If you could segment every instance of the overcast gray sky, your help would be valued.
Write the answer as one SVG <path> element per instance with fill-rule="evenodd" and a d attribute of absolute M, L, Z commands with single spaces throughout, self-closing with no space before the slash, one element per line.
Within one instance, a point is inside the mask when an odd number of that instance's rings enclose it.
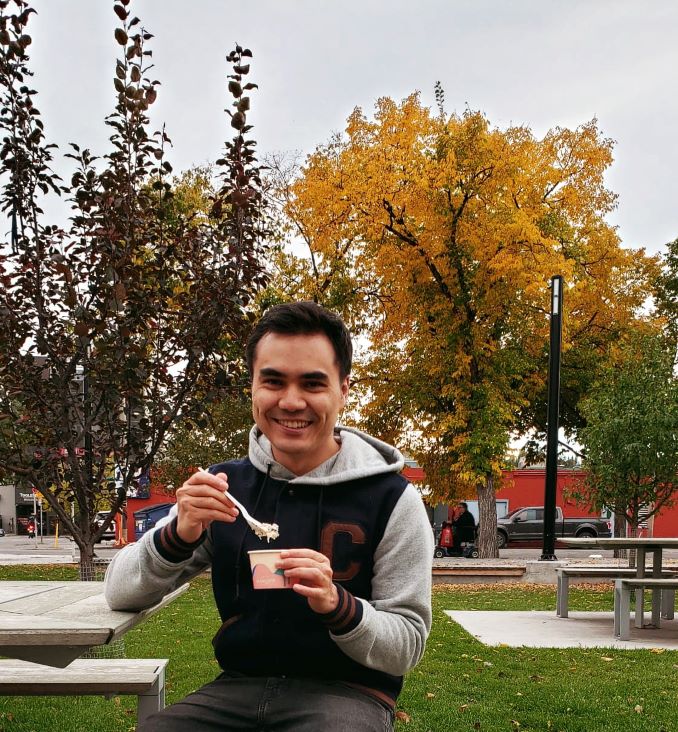
<path fill-rule="evenodd" d="M 618 210 L 610 217 L 625 245 L 657 252 L 678 235 L 676 121 L 678 117 L 678 2 L 671 0 L 445 0 L 240 0 L 131 0 L 130 9 L 156 37 L 151 42 L 156 78 L 163 82 L 152 114 L 155 125 L 165 123 L 175 146 L 171 158 L 176 171 L 216 159 L 231 131 L 223 109 L 228 103 L 225 56 L 236 41 L 254 50 L 251 77 L 261 88 L 253 94 L 250 118 L 260 151 L 311 150 L 342 127 L 355 105 L 369 112 L 380 95 L 400 99 L 419 89 L 426 104 L 434 105 L 433 84 L 439 79 L 445 88 L 447 111 L 462 111 L 466 106 L 483 111 L 493 125 L 526 124 L 539 136 L 554 126 L 574 127 L 596 116 L 604 136 L 616 139 L 615 160 L 607 178 L 608 186 L 620 196 Z M 98 153 L 106 152 L 107 130 L 102 121 L 115 104 L 112 79 L 117 49 L 112 32 L 118 22 L 109 0 L 32 0 L 39 14 L 30 21 L 31 51 L 39 106 L 51 140 L 62 146 L 74 140 Z"/>

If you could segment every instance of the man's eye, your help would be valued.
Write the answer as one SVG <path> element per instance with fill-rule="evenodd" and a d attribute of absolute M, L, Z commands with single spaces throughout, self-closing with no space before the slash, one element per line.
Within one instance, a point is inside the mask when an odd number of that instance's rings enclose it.
<path fill-rule="evenodd" d="M 324 387 L 325 386 L 324 382 L 320 381 L 310 381 L 306 383 L 307 388 L 314 389 L 319 389 Z"/>

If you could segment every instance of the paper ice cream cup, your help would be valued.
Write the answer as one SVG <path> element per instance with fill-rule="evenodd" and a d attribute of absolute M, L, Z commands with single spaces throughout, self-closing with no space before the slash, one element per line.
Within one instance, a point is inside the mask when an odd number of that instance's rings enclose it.
<path fill-rule="evenodd" d="M 255 590 L 270 589 L 277 589 L 290 588 L 292 583 L 284 574 L 282 569 L 276 567 L 276 562 L 280 560 L 280 550 L 272 549 L 267 550 L 256 550 L 248 552 L 250 558 L 253 586 Z"/>

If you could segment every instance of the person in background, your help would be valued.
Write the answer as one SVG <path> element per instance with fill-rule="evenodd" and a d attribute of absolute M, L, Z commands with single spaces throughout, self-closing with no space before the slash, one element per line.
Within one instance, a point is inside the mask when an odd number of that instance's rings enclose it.
<path fill-rule="evenodd" d="M 415 488 L 400 474 L 405 461 L 396 448 L 337 422 L 348 395 L 352 353 L 350 333 L 339 317 L 310 301 L 275 306 L 267 311 L 251 333 L 246 349 L 254 420 L 247 457 L 218 464 L 192 475 L 177 491 L 177 504 L 157 527 L 117 554 L 107 571 L 105 594 L 112 609 L 139 609 L 152 605 L 172 590 L 210 566 L 214 596 L 222 622 L 212 641 L 221 672 L 213 682 L 141 723 L 139 732 L 204 732 L 220 730 L 268 730 L 274 732 L 373 732 L 393 729 L 395 705 L 406 673 L 421 659 L 431 624 L 431 573 L 433 539 L 424 504 Z M 247 552 L 264 548 L 283 549 L 278 568 L 290 582 L 292 589 L 254 590 Z M 231 492 L 256 519 L 279 525 L 279 537 L 263 546 L 227 498 Z"/>
<path fill-rule="evenodd" d="M 447 552 L 448 554 L 453 545 L 453 533 L 452 526 L 451 522 L 447 521 L 443 521 L 442 526 L 439 542 L 439 546 Z"/>
<path fill-rule="evenodd" d="M 453 532 L 454 536 L 453 547 L 453 552 L 462 555 L 462 543 L 473 543 L 475 539 L 475 519 L 468 509 L 468 505 L 465 501 L 458 504 L 458 511 L 453 522 Z"/>

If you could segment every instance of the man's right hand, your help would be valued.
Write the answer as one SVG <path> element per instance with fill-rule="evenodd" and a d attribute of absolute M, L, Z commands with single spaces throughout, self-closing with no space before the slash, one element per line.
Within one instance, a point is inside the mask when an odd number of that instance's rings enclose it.
<path fill-rule="evenodd" d="M 201 470 L 194 474 L 176 491 L 178 515 L 177 530 L 179 538 L 188 543 L 192 543 L 198 540 L 204 531 L 214 520 L 232 523 L 240 512 L 223 494 L 228 490 L 228 481 L 225 472 L 214 475 Z"/>

